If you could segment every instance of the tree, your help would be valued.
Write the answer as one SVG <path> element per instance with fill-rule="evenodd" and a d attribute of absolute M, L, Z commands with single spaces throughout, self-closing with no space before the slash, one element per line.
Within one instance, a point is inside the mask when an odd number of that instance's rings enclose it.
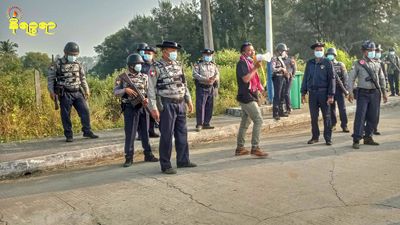
<path fill-rule="evenodd" d="M 12 55 L 16 55 L 17 50 L 18 46 L 19 45 L 13 42 L 12 43 L 9 39 L 6 41 L 0 41 L 0 52 L 1 54 Z"/>
<path fill-rule="evenodd" d="M 47 76 L 48 67 L 49 67 L 51 63 L 51 59 L 49 57 L 46 53 L 34 52 L 27 52 L 22 58 L 21 56 L 21 60 L 24 68 L 29 69 L 35 69 L 39 70 L 42 74 L 46 74 Z"/>

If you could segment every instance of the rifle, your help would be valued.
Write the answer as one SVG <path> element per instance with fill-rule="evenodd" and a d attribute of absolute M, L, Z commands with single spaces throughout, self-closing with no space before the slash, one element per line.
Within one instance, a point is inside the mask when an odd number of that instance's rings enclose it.
<path fill-rule="evenodd" d="M 121 79 L 124 81 L 137 93 L 140 100 L 143 105 L 143 106 L 147 112 L 151 115 L 150 109 L 146 106 L 143 104 L 145 99 L 144 95 L 142 94 L 136 86 L 131 80 L 126 72 L 121 77 Z M 156 121 L 155 122 L 158 126 L 158 122 Z"/>
<path fill-rule="evenodd" d="M 377 82 L 374 78 L 374 73 L 369 66 L 368 66 L 364 63 L 366 62 L 362 63 L 359 61 L 358 62 L 367 72 L 369 76 L 370 77 L 365 80 L 368 81 L 369 81 L 373 83 L 377 90 L 378 89 L 381 95 L 382 94 L 383 94 L 381 89 L 380 88 L 379 84 Z M 379 80 L 379 77 L 378 78 Z"/>
<path fill-rule="evenodd" d="M 337 85 L 339 85 L 339 86 L 342 90 L 344 93 L 346 97 L 347 95 L 348 97 L 349 93 L 345 87 L 344 86 L 344 85 L 342 81 L 336 72 L 335 71 L 335 76 Z"/>
<path fill-rule="evenodd" d="M 390 56 L 389 55 L 388 59 L 391 64 L 400 72 L 400 68 L 393 62 Z"/>
<path fill-rule="evenodd" d="M 55 110 L 59 110 L 59 101 L 58 96 L 59 88 L 57 86 L 57 66 L 55 62 L 54 61 L 54 55 L 52 55 L 52 66 L 56 71 L 56 77 L 54 85 L 54 90 L 53 90 L 55 94 L 54 98 Z"/>

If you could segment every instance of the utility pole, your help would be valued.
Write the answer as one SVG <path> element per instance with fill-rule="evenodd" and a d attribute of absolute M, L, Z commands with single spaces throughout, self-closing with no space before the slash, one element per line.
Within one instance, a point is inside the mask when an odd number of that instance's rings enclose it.
<path fill-rule="evenodd" d="M 201 15 L 203 26 L 204 42 L 204 46 L 205 48 L 209 48 L 214 50 L 213 36 L 212 29 L 211 17 L 210 6 L 210 0 L 201 0 Z"/>
<path fill-rule="evenodd" d="M 273 44 L 272 23 L 272 7 L 271 0 L 265 0 L 265 9 L 266 29 L 266 48 L 267 52 L 269 52 L 273 55 Z M 272 76 L 272 72 L 271 63 L 268 63 L 268 65 L 266 69 L 267 73 L 267 83 L 268 97 L 269 103 L 272 103 L 274 90 L 273 92 Z"/>

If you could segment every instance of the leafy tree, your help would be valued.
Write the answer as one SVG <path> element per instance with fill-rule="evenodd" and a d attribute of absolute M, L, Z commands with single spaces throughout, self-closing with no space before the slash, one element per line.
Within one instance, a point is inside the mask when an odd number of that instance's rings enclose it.
<path fill-rule="evenodd" d="M 16 55 L 17 50 L 18 46 L 19 45 L 15 43 L 10 41 L 11 40 L 6 40 L 8 41 L 0 41 L 0 53 L 3 54 L 12 55 Z"/>
<path fill-rule="evenodd" d="M 42 74 L 47 74 L 47 72 L 48 68 L 51 63 L 51 59 L 49 57 L 46 53 L 34 52 L 27 52 L 22 58 L 21 56 L 21 60 L 24 68 L 31 69 L 36 69 L 42 72 Z"/>

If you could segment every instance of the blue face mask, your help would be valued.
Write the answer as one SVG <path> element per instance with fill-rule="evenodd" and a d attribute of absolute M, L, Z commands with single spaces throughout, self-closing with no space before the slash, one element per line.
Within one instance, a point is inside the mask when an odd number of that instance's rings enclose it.
<path fill-rule="evenodd" d="M 177 59 L 177 51 L 172 51 L 174 52 L 170 52 L 169 55 L 169 59 L 172 61 L 176 61 Z"/>
<path fill-rule="evenodd" d="M 375 58 L 378 59 L 382 58 L 381 57 L 381 53 L 379 52 L 375 54 Z"/>
<path fill-rule="evenodd" d="M 77 60 L 77 56 L 69 55 L 68 54 L 67 59 L 69 62 L 75 62 Z"/>
<path fill-rule="evenodd" d="M 330 54 L 326 56 L 327 59 L 331 61 L 333 61 L 335 57 L 333 56 L 335 55 Z"/>
<path fill-rule="evenodd" d="M 322 51 L 314 51 L 314 54 L 316 58 L 322 58 L 324 56 L 324 52 Z"/>
<path fill-rule="evenodd" d="M 151 61 L 152 59 L 152 55 L 150 54 L 144 54 L 143 59 L 146 61 Z"/>
<path fill-rule="evenodd" d="M 140 72 L 142 69 L 142 65 L 140 64 L 136 64 L 134 68 L 134 69 L 136 72 Z"/>
<path fill-rule="evenodd" d="M 370 59 L 374 59 L 375 57 L 375 51 L 371 51 L 369 52 L 368 53 L 368 58 Z"/>
<path fill-rule="evenodd" d="M 143 57 L 145 55 L 145 51 L 144 50 L 140 50 L 139 53 L 139 55 Z"/>
<path fill-rule="evenodd" d="M 204 61 L 209 62 L 213 61 L 212 60 L 212 56 L 206 55 L 204 57 Z"/>

